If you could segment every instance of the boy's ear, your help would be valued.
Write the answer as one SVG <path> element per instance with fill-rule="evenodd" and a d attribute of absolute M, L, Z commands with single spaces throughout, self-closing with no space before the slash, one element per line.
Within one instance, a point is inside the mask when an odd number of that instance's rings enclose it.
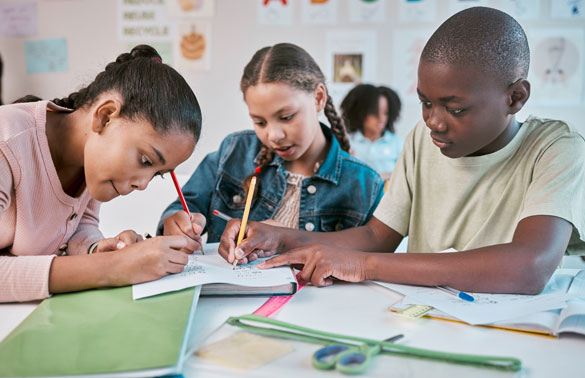
<path fill-rule="evenodd" d="M 323 83 L 319 83 L 316 88 L 314 92 L 315 100 L 317 111 L 318 112 L 322 111 L 326 105 L 327 101 L 327 90 L 324 84 Z"/>
<path fill-rule="evenodd" d="M 510 114 L 515 114 L 522 109 L 525 104 L 530 96 L 531 84 L 525 79 L 520 79 L 515 82 L 511 84 L 508 90 L 509 95 L 508 99 L 508 103 Z"/>
<path fill-rule="evenodd" d="M 121 103 L 115 99 L 111 98 L 105 98 L 100 100 L 93 108 L 92 121 L 91 127 L 93 132 L 99 133 L 103 131 L 109 124 L 112 118 L 115 118 L 119 116 L 121 108 Z"/>

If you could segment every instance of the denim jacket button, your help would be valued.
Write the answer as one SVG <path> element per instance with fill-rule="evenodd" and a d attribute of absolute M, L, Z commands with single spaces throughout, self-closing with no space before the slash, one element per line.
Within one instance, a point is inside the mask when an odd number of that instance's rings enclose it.
<path fill-rule="evenodd" d="M 314 185 L 309 185 L 307 188 L 307 192 L 311 194 L 312 194 L 316 193 L 317 189 Z"/>
<path fill-rule="evenodd" d="M 234 195 L 232 199 L 233 203 L 240 203 L 242 201 L 242 197 L 238 194 L 239 195 Z"/>
<path fill-rule="evenodd" d="M 314 224 L 310 222 L 309 222 L 305 224 L 305 230 L 309 231 L 313 231 L 315 228 Z"/>

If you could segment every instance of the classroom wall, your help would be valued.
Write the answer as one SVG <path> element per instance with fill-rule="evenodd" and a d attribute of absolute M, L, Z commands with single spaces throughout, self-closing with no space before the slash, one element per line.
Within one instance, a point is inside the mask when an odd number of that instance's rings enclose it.
<path fill-rule="evenodd" d="M 295 7 L 292 26 L 260 26 L 257 21 L 257 3 L 262 0 L 215 0 L 214 13 L 210 19 L 211 31 L 210 70 L 203 72 L 182 72 L 198 97 L 203 110 L 203 126 L 202 137 L 192 157 L 177 169 L 181 173 L 190 173 L 207 153 L 214 151 L 227 133 L 252 127 L 239 88 L 239 80 L 244 66 L 256 50 L 264 46 L 284 41 L 298 44 L 307 50 L 323 68 L 328 61 L 326 45 L 326 33 L 330 31 L 373 31 L 376 36 L 376 58 L 373 82 L 393 87 L 402 72 L 393 73 L 393 60 L 401 58 L 393 55 L 394 36 L 400 33 L 418 33 L 422 30 L 433 30 L 448 17 L 453 0 L 439 0 L 435 2 L 437 16 L 434 22 L 412 23 L 400 22 L 398 16 L 398 0 L 386 1 L 385 8 L 386 21 L 382 24 L 349 24 L 349 0 L 339 0 L 337 22 L 332 25 L 306 25 L 301 23 L 300 6 Z M 3 102 L 10 102 L 24 94 L 33 93 L 47 99 L 65 96 L 90 80 L 120 53 L 129 49 L 129 42 L 120 40 L 118 34 L 119 0 L 35 0 L 38 11 L 38 30 L 35 35 L 24 37 L 0 35 L 0 53 L 4 59 Z M 68 70 L 64 72 L 28 74 L 25 63 L 24 44 L 27 39 L 67 38 Z M 523 119 L 529 114 L 567 120 L 585 135 L 585 106 L 582 93 L 577 102 L 570 105 L 540 105 L 529 102 L 518 118 Z M 554 19 L 550 16 L 552 0 L 532 0 L 526 3 L 539 7 L 539 17 L 535 20 L 520 21 L 529 35 L 544 29 L 558 29 L 582 32 L 585 28 L 584 18 Z M 419 103 L 406 102 L 396 132 L 404 137 L 421 116 Z M 480 2 L 495 7 L 502 7 L 504 0 L 487 0 Z M 134 0 L 148 3 L 166 0 Z M 583 70 L 583 55 L 577 65 Z M 0 4 L 14 1 L 0 0 Z M 301 0 L 288 0 L 297 4 Z M 415 70 L 416 63 L 409 68 Z"/>

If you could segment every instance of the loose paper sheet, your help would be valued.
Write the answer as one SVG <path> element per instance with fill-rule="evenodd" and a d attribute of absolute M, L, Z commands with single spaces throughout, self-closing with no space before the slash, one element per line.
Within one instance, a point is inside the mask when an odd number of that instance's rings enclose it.
<path fill-rule="evenodd" d="M 262 270 L 257 267 L 258 263 L 269 258 L 260 259 L 245 265 L 238 265 L 234 270 L 231 265 L 218 254 L 210 254 L 206 255 L 189 255 L 189 262 L 182 273 L 169 275 L 157 280 L 145 283 L 133 285 L 133 299 L 137 299 L 194 286 L 211 283 L 224 283 L 235 284 L 243 286 L 266 287 L 282 285 L 296 281 L 290 267 L 286 266 Z"/>
<path fill-rule="evenodd" d="M 469 293 L 475 297 L 475 302 L 468 302 L 443 292 L 435 288 L 394 284 L 378 282 L 378 284 L 405 295 L 404 303 L 429 305 L 443 312 L 470 324 L 487 324 L 511 319 L 543 311 L 565 308 L 567 300 L 576 296 L 567 292 L 573 280 L 573 276 L 565 274 L 558 274 L 553 276 L 547 286 L 540 295 L 487 294 L 479 293 Z"/>

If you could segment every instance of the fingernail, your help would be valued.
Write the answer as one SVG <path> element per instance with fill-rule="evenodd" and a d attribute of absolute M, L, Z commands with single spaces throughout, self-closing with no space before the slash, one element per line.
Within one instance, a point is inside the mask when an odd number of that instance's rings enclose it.
<path fill-rule="evenodd" d="M 265 262 L 262 262 L 257 265 L 258 267 L 258 268 L 262 269 L 265 268 L 265 264 L 266 266 Z"/>
<path fill-rule="evenodd" d="M 124 242 L 120 241 L 116 244 L 116 248 L 118 249 L 121 249 L 125 247 L 127 245 Z"/>
<path fill-rule="evenodd" d="M 240 248 L 236 248 L 235 250 L 235 254 L 238 259 L 242 258 L 243 256 L 244 258 L 244 251 Z"/>

